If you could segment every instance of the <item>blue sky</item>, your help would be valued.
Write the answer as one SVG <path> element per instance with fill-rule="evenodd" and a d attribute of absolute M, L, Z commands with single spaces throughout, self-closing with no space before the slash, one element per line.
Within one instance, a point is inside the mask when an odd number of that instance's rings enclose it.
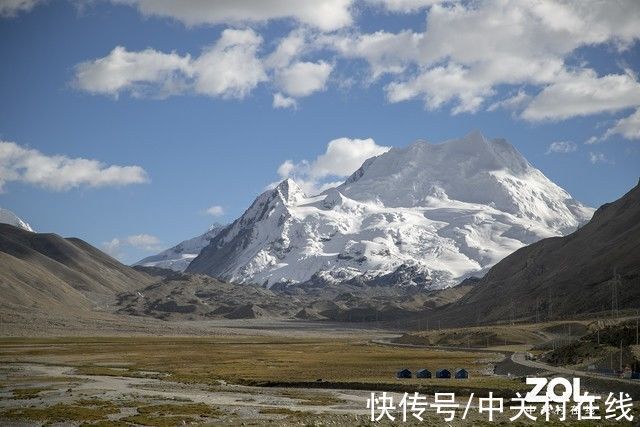
<path fill-rule="evenodd" d="M 191 1 L 179 2 L 139 0 L 99 1 L 84 4 L 72 1 L 0 0 L 0 95 L 3 101 L 0 110 L 0 206 L 14 211 L 39 231 L 80 237 L 130 262 L 205 231 L 212 222 L 231 222 L 270 184 L 290 175 L 311 189 L 346 176 L 367 155 L 391 146 L 405 146 L 419 138 L 438 143 L 479 129 L 487 138 L 503 137 L 515 145 L 531 163 L 582 202 L 594 207 L 618 197 L 635 185 L 640 175 L 640 44 L 640 7 L 636 1 L 600 4 L 532 2 L 440 2 L 432 0 L 322 0 L 307 3 L 288 0 Z M 335 165 L 336 156 L 347 156 L 349 161 L 320 170 L 320 163 Z M 329 142 L 335 140 L 335 151 L 327 152 Z"/>

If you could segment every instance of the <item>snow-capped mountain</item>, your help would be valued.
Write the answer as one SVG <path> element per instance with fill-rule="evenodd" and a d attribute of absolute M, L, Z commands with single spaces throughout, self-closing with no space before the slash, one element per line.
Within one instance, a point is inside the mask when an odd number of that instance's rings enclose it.
<path fill-rule="evenodd" d="M 487 140 L 477 132 L 460 139 L 434 144 L 419 142 L 369 159 L 341 185 L 316 196 L 305 195 L 292 179 L 285 180 L 274 189 L 261 194 L 240 218 L 219 233 L 189 266 L 186 271 L 205 273 L 237 282 L 267 284 L 304 282 L 310 280 L 338 281 L 359 278 L 369 280 L 378 277 L 403 277 L 409 283 L 406 272 L 411 271 L 430 287 L 442 287 L 455 284 L 472 275 L 482 275 L 497 262 L 520 247 L 546 237 L 565 235 L 592 217 L 593 209 L 583 206 L 531 165 L 513 146 L 503 140 Z"/>
<path fill-rule="evenodd" d="M 28 223 L 24 221 L 12 212 L 6 209 L 0 208 L 0 223 L 8 224 L 31 232 L 36 232 L 32 228 Z"/>
<path fill-rule="evenodd" d="M 201 250 L 209 244 L 210 240 L 214 238 L 225 226 L 219 224 L 215 224 L 210 227 L 208 231 L 198 236 L 181 242 L 177 245 L 155 255 L 147 257 L 135 263 L 135 265 L 154 267 L 159 267 L 181 272 L 185 270 L 191 261 L 199 254 Z"/>

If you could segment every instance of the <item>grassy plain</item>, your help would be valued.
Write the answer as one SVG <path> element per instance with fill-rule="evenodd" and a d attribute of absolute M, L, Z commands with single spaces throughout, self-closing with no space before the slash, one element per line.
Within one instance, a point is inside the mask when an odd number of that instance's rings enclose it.
<path fill-rule="evenodd" d="M 523 386 L 519 382 L 487 375 L 487 367 L 492 360 L 499 360 L 499 355 L 460 351 L 446 351 L 378 345 L 366 339 L 339 337 L 288 338 L 280 336 L 225 335 L 208 337 L 120 337 L 0 338 L 0 391 L 8 398 L 0 403 L 0 420 L 46 423 L 67 422 L 78 425 L 179 425 L 184 422 L 199 424 L 261 425 L 268 424 L 291 425 L 325 423 L 344 425 L 369 425 L 364 402 L 369 390 L 432 393 L 436 391 L 454 391 L 462 395 L 490 390 L 512 394 L 510 390 Z M 464 367 L 470 371 L 471 378 L 467 380 L 397 380 L 395 371 L 404 367 L 415 369 L 425 367 L 430 369 Z M 109 378 L 113 378 L 113 388 L 103 388 L 110 385 Z M 234 400 L 222 404 L 230 394 Z M 123 390 L 119 384 L 131 381 Z"/>
<path fill-rule="evenodd" d="M 48 423 L 65 422 L 74 425 L 110 426 L 203 424 L 208 425 L 391 425 L 387 422 L 371 423 L 365 405 L 369 390 L 431 394 L 435 392 L 456 392 L 462 401 L 472 393 L 478 398 L 492 390 L 495 396 L 513 397 L 518 390 L 527 390 L 521 381 L 491 375 L 487 367 L 502 357 L 498 354 L 476 351 L 455 351 L 443 349 L 387 346 L 373 343 L 368 338 L 315 336 L 307 337 L 225 335 L 204 337 L 120 337 L 0 338 L 0 421 Z M 430 369 L 464 367 L 471 373 L 468 380 L 413 379 L 397 380 L 394 372 L 403 366 L 413 370 L 424 367 Z M 430 410 L 424 423 L 409 419 L 406 425 L 436 425 L 442 422 L 441 416 Z M 452 425 L 489 425 L 485 417 L 475 411 L 471 420 L 463 422 L 458 418 Z M 506 412 L 498 417 L 502 423 L 509 419 Z"/>
<path fill-rule="evenodd" d="M 0 363 L 30 362 L 61 365 L 76 367 L 81 374 L 144 377 L 162 377 L 175 382 L 217 385 L 221 380 L 229 383 L 249 385 L 290 385 L 315 383 L 321 388 L 323 383 L 371 386 L 378 388 L 388 385 L 443 385 L 444 380 L 396 380 L 395 373 L 398 369 L 406 367 L 410 369 L 427 368 L 434 372 L 439 368 L 463 367 L 469 370 L 471 379 L 446 381 L 446 387 L 474 388 L 479 387 L 513 387 L 513 382 L 487 376 L 486 369 L 492 354 L 384 346 L 350 339 L 291 339 L 276 337 L 225 336 L 219 337 L 53 338 L 26 339 L 22 338 L 0 339 Z"/>

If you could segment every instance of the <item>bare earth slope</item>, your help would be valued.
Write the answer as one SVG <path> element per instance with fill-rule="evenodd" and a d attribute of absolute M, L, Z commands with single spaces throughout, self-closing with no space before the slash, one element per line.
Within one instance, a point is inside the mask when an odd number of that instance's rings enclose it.
<path fill-rule="evenodd" d="M 0 224 L 0 310 L 21 310 L 26 309 L 47 312 L 69 313 L 79 310 L 88 310 L 112 303 L 117 293 L 131 290 L 148 285 L 153 281 L 152 277 L 124 265 L 82 240 L 73 238 L 66 239 L 54 234 L 40 234 L 31 232 L 6 224 Z"/>

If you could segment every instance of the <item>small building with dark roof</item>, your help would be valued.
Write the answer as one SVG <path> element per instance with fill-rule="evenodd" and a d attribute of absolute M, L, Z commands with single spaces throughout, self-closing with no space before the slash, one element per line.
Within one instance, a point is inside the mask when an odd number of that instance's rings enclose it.
<path fill-rule="evenodd" d="M 405 379 L 412 378 L 412 374 L 410 370 L 405 368 L 398 371 L 397 370 L 396 377 L 399 379 Z"/>
<path fill-rule="evenodd" d="M 432 378 L 432 373 L 427 369 L 418 369 L 420 370 L 416 371 L 416 378 Z"/>
<path fill-rule="evenodd" d="M 436 372 L 436 378 L 451 378 L 451 372 L 447 369 L 438 369 Z"/>
<path fill-rule="evenodd" d="M 459 368 L 455 370 L 455 378 L 458 379 L 468 379 L 469 377 L 468 371 L 466 369 L 462 368 Z"/>

